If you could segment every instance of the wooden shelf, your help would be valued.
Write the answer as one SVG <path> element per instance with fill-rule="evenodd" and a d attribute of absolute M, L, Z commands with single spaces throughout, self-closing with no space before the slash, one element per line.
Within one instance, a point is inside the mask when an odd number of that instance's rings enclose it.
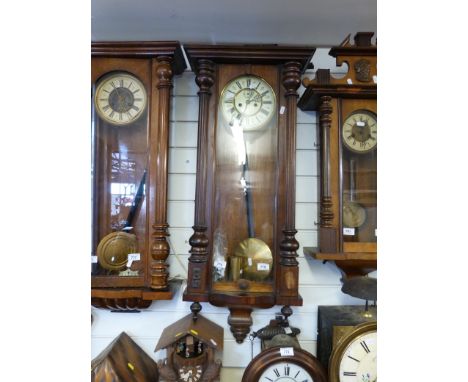
<path fill-rule="evenodd" d="M 334 261 L 336 265 L 344 275 L 347 278 L 365 275 L 377 269 L 377 253 L 373 252 L 369 253 L 323 253 L 319 252 L 317 247 L 304 247 L 304 254 L 318 260 L 330 261 Z"/>

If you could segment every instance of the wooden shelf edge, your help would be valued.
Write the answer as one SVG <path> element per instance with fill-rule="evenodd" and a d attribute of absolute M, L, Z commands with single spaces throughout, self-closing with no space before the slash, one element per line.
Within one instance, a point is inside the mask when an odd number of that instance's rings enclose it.
<path fill-rule="evenodd" d="M 148 289 L 138 288 L 125 289 L 115 288 L 91 288 L 91 297 L 94 298 L 119 299 L 126 298 L 139 298 L 143 300 L 168 300 L 172 299 L 173 295 L 173 291 L 171 289 L 167 291 L 156 291 Z"/>
<path fill-rule="evenodd" d="M 304 254 L 318 260 L 344 261 L 354 260 L 377 261 L 377 253 L 333 253 L 324 253 L 318 252 L 318 248 L 314 247 L 304 247 Z"/>

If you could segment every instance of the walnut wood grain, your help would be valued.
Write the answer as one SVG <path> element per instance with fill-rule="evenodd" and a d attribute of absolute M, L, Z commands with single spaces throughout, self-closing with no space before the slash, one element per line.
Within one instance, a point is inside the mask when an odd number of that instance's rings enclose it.
<path fill-rule="evenodd" d="M 92 62 L 91 84 L 95 84 L 103 75 L 115 71 L 125 71 L 133 74 L 143 82 L 148 96 L 147 118 L 140 118 L 132 124 L 131 128 L 117 128 L 110 126 L 95 139 L 99 144 L 94 154 L 98 161 L 95 165 L 95 201 L 93 215 L 93 249 L 111 226 L 106 216 L 100 213 L 100 209 L 109 210 L 110 200 L 104 190 L 111 188 L 108 180 L 111 164 L 108 158 L 112 150 L 118 150 L 118 141 L 124 139 L 129 153 L 138 150 L 143 153 L 138 159 L 138 166 L 147 170 L 145 199 L 135 218 L 134 230 L 139 242 L 140 261 L 132 262 L 131 271 L 139 273 L 135 276 L 120 276 L 115 271 L 112 275 L 108 272 L 94 273 L 91 278 L 92 290 L 92 305 L 99 307 L 105 307 L 112 309 L 147 308 L 153 300 L 172 298 L 172 292 L 169 287 L 166 261 L 169 254 L 167 212 L 167 187 L 169 124 L 172 81 L 173 75 L 182 73 L 186 67 L 180 44 L 174 41 L 164 42 L 93 42 L 91 46 Z"/>
<path fill-rule="evenodd" d="M 318 259 L 333 260 L 341 270 L 348 276 L 365 274 L 376 269 L 377 250 L 375 229 L 377 222 L 377 198 L 376 167 L 377 151 L 360 155 L 351 155 L 343 146 L 341 134 L 341 125 L 345 119 L 357 110 L 365 110 L 377 114 L 377 46 L 372 44 L 372 32 L 358 32 L 352 44 L 350 35 L 338 46 L 331 49 L 329 54 L 336 58 L 337 67 L 347 63 L 348 69 L 346 74 L 337 78 L 332 76 L 329 69 L 317 69 L 315 79 L 303 78 L 303 84 L 306 88 L 298 104 L 301 109 L 307 111 L 318 111 L 319 127 L 321 140 L 320 153 L 321 173 L 319 242 L 314 257 Z M 342 211 L 350 192 L 344 193 L 345 189 L 351 182 L 351 170 L 348 162 L 352 156 L 356 170 L 353 183 L 358 185 L 357 192 L 361 194 L 359 200 L 360 205 L 366 208 L 366 220 L 359 227 L 355 227 L 354 235 L 344 235 L 343 230 Z"/>
<path fill-rule="evenodd" d="M 268 308 L 276 304 L 301 305 L 302 301 L 298 293 L 298 275 L 297 250 L 299 246 L 295 237 L 295 157 L 297 89 L 300 85 L 300 77 L 309 63 L 315 49 L 308 47 L 287 47 L 252 45 L 216 45 L 188 44 L 184 46 L 191 68 L 196 72 L 196 81 L 199 88 L 199 106 L 197 172 L 194 231 L 190 241 L 191 245 L 187 286 L 183 297 L 185 301 L 207 301 L 216 306 L 225 306 L 230 309 L 229 324 L 237 342 L 242 342 L 249 331 L 252 321 L 250 315 L 253 308 Z M 218 100 L 222 90 L 232 79 L 245 74 L 256 75 L 265 79 L 276 92 L 278 111 L 262 134 L 258 132 L 246 132 L 249 168 L 253 176 L 252 198 L 254 206 L 253 217 L 257 226 L 256 233 L 270 248 L 274 258 L 272 275 L 264 284 L 253 282 L 228 282 L 216 283 L 212 281 L 213 236 L 217 227 L 222 227 L 228 234 L 227 252 L 231 253 L 238 242 L 248 237 L 245 201 L 238 185 L 242 169 L 232 161 L 235 155 L 227 128 L 218 113 Z M 201 308 L 194 305 L 198 312 Z"/>

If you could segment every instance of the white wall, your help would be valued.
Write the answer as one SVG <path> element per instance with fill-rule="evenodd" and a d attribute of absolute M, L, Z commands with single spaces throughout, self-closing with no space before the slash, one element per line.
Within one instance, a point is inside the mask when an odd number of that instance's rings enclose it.
<path fill-rule="evenodd" d="M 296 205 L 296 237 L 301 246 L 299 250 L 300 292 L 304 302 L 303 307 L 293 307 L 294 314 L 290 318 L 291 325 L 302 329 L 299 338 L 302 347 L 315 355 L 317 334 L 317 305 L 363 304 L 362 301 L 341 293 L 340 273 L 333 263 L 323 264 L 319 261 L 304 257 L 303 246 L 317 246 L 317 228 L 314 223 L 317 219 L 318 204 L 317 185 L 318 180 L 317 171 L 318 150 L 314 145 L 316 138 L 316 116 L 314 112 L 303 112 L 298 109 L 297 138 Z M 171 255 L 169 259 L 171 279 L 186 279 L 189 247 L 188 240 L 192 233 L 194 210 L 197 134 L 198 101 L 197 90 L 193 72 L 186 72 L 181 76 L 175 79 L 172 104 L 170 144 L 168 222 L 170 226 Z M 92 357 L 97 356 L 111 340 L 123 331 L 127 332 L 147 353 L 155 359 L 165 358 L 164 351 L 156 353 L 153 352 L 162 330 L 167 326 L 190 312 L 190 302 L 182 302 L 182 294 L 185 287 L 185 282 L 181 281 L 172 301 L 155 301 L 150 308 L 140 313 L 112 313 L 108 311 L 93 308 L 94 323 L 92 325 Z M 223 366 L 221 382 L 234 382 L 241 379 L 242 371 L 251 359 L 251 343 L 247 340 L 242 344 L 236 344 L 227 324 L 228 310 L 214 307 L 204 302 L 202 314 L 224 327 L 224 351 L 221 355 Z M 281 307 L 265 310 L 254 310 L 253 315 L 253 325 L 251 330 L 257 330 L 268 324 Z M 316 55 L 314 62 L 320 61 L 315 67 L 323 68 L 325 64 L 333 64 L 332 59 L 326 56 L 328 49 L 321 49 Z M 259 341 L 255 339 L 253 353 L 254 357 L 259 351 Z M 307 76 L 313 76 L 313 71 L 309 71 Z M 335 67 L 334 72 L 340 71 Z"/>

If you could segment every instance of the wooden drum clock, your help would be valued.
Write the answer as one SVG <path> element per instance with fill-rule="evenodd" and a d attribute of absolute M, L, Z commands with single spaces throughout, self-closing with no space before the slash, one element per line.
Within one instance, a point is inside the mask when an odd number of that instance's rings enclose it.
<path fill-rule="evenodd" d="M 190 239 L 191 245 L 187 286 L 183 300 L 195 302 L 190 307 L 195 314 L 201 309 L 200 301 L 230 309 L 229 324 L 237 342 L 241 343 L 249 332 L 252 323 L 251 314 L 253 308 L 267 308 L 277 305 L 291 306 L 302 305 L 302 299 L 298 292 L 298 269 L 297 254 L 298 244 L 295 238 L 295 155 L 297 93 L 301 75 L 309 64 L 315 48 L 306 47 L 256 46 L 252 45 L 185 45 L 184 48 L 196 77 L 199 93 L 198 143 L 194 233 Z"/>
<path fill-rule="evenodd" d="M 348 64 L 348 73 L 342 78 L 335 78 L 330 75 L 330 70 L 318 69 L 314 80 L 304 79 L 305 91 L 298 104 L 301 109 L 307 111 L 317 111 L 319 124 L 321 163 L 319 238 L 318 248 L 305 248 L 306 253 L 323 260 L 333 260 L 347 277 L 364 275 L 376 269 L 377 261 L 377 69 L 377 46 L 371 44 L 372 32 L 360 32 L 355 35 L 355 45 L 351 44 L 349 36 L 341 45 L 331 49 L 329 54 L 336 58 L 337 65 Z"/>
<path fill-rule="evenodd" d="M 186 67 L 179 42 L 94 42 L 92 46 L 91 72 L 92 98 L 92 185 L 93 189 L 91 298 L 93 306 L 118 310 L 136 309 L 148 307 L 153 300 L 170 299 L 173 295 L 168 285 L 168 273 L 166 259 L 169 253 L 166 199 L 167 195 L 167 170 L 170 97 L 173 75 L 182 73 Z"/>

